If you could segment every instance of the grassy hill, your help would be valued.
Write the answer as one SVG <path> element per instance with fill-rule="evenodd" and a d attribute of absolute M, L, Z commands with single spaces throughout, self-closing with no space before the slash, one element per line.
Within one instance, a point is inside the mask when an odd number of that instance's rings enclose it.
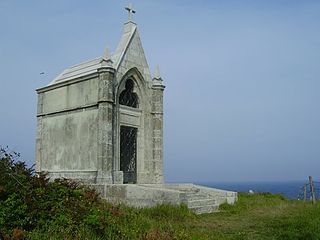
<path fill-rule="evenodd" d="M 1 149 L 0 154 L 0 231 L 4 239 L 102 239 L 207 239 L 277 239 L 281 240 L 292 239 L 320 239 L 320 204 L 313 205 L 299 201 L 288 200 L 282 196 L 263 193 L 250 195 L 243 193 L 239 193 L 239 201 L 234 205 L 221 205 L 220 212 L 212 214 L 196 215 L 189 211 L 186 206 L 177 206 L 161 205 L 148 209 L 136 209 L 121 205 L 117 206 L 112 205 L 99 198 L 95 191 L 68 180 L 58 180 L 50 183 L 45 175 L 36 176 L 32 168 L 27 168 L 23 162 L 16 161 L 18 155 Z"/>

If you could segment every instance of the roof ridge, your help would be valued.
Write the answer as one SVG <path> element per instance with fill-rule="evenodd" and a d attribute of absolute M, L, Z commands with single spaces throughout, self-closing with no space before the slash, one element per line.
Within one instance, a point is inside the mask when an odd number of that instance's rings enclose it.
<path fill-rule="evenodd" d="M 78 66 L 91 62 L 98 60 L 101 60 L 102 56 L 98 57 L 97 57 L 93 59 L 82 62 L 81 63 L 70 66 L 68 69 L 77 67 Z"/>
<path fill-rule="evenodd" d="M 135 34 L 137 29 L 137 25 L 135 23 L 131 22 L 127 22 L 124 27 L 123 33 L 120 40 L 116 50 L 114 54 L 112 56 L 113 60 L 116 64 L 114 68 L 118 70 L 119 67 L 128 48 Z M 131 29 L 126 31 L 126 25 L 127 24 L 128 24 L 129 28 L 131 24 Z M 117 58 L 117 59 L 113 59 L 115 58 Z"/>

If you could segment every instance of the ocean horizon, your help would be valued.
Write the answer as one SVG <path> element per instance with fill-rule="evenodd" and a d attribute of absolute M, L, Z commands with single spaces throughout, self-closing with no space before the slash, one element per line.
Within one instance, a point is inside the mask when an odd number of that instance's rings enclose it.
<path fill-rule="evenodd" d="M 304 185 L 307 181 L 298 180 L 296 181 L 267 181 L 245 182 L 197 182 L 196 184 L 202 185 L 214 188 L 222 189 L 227 190 L 239 192 L 249 192 L 250 190 L 254 192 L 268 192 L 274 194 L 280 194 L 288 198 L 293 200 L 298 199 L 299 195 L 302 191 Z M 317 184 L 316 189 L 317 191 Z"/>

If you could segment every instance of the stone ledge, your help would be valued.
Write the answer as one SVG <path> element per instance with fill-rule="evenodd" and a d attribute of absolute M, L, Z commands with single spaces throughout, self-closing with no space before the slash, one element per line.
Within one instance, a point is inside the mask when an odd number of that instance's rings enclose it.
<path fill-rule="evenodd" d="M 217 189 L 191 184 L 91 184 L 91 186 L 97 190 L 101 195 L 101 197 L 113 203 L 117 204 L 121 203 L 138 208 L 151 207 L 161 204 L 169 204 L 176 205 L 185 204 L 192 210 L 199 214 L 204 213 L 208 213 L 218 211 L 218 207 L 223 203 L 234 204 L 237 200 L 237 193 L 234 192 Z M 195 203 L 197 204 L 195 208 Z"/>

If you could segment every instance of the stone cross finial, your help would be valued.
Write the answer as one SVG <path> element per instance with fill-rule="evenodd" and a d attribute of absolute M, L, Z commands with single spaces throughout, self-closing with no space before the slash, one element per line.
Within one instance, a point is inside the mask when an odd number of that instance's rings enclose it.
<path fill-rule="evenodd" d="M 133 8 L 132 4 L 130 3 L 126 8 L 125 6 L 125 10 L 129 11 L 128 12 L 128 21 L 132 21 L 133 19 L 132 14 L 136 13 L 136 12 Z"/>

